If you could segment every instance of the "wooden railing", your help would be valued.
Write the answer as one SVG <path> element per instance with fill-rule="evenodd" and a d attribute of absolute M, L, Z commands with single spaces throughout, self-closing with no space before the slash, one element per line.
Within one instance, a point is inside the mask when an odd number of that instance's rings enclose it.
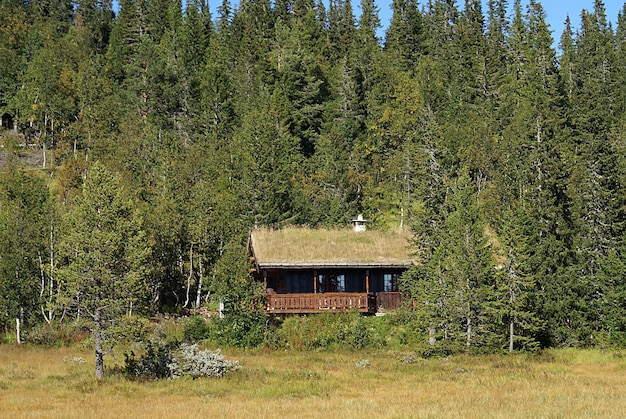
<path fill-rule="evenodd" d="M 270 313 L 308 313 L 357 310 L 366 313 L 373 313 L 377 312 L 376 297 L 373 293 L 341 293 L 294 294 L 268 294 L 266 299 L 267 303 L 267 311 Z"/>
<path fill-rule="evenodd" d="M 382 312 L 389 310 L 396 309 L 400 307 L 402 303 L 402 296 L 400 292 L 377 292 L 376 297 L 377 311 Z"/>

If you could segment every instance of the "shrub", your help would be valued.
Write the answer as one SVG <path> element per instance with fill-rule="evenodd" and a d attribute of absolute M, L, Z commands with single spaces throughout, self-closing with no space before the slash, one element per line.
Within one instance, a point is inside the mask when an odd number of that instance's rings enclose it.
<path fill-rule="evenodd" d="M 202 317 L 198 316 L 193 316 L 190 320 L 185 326 L 183 336 L 184 334 L 184 340 L 188 342 L 195 342 L 209 338 L 211 333 L 211 329 L 209 325 Z"/>
<path fill-rule="evenodd" d="M 278 333 L 287 346 L 297 349 L 309 350 L 339 348 L 356 350 L 371 347 L 379 347 L 385 344 L 384 338 L 374 326 L 379 319 L 363 316 L 357 312 L 348 313 L 325 313 L 304 317 L 291 317 L 286 319 Z"/>
<path fill-rule="evenodd" d="M 116 341 L 138 342 L 146 340 L 153 328 L 148 319 L 134 316 L 132 317 L 123 316 L 116 320 L 114 327 L 109 332 Z"/>
<path fill-rule="evenodd" d="M 246 311 L 230 311 L 223 319 L 217 319 L 211 323 L 211 329 L 210 338 L 219 344 L 234 347 L 257 347 L 263 345 L 270 330 L 270 318 L 265 313 Z"/>
<path fill-rule="evenodd" d="M 145 353 L 138 360 L 132 350 L 130 354 L 124 354 L 125 358 L 125 365 L 124 372 L 127 377 L 132 379 L 152 380 L 171 377 L 171 372 L 169 366 L 173 360 L 172 352 L 176 347 L 177 343 L 167 343 L 160 341 L 155 342 L 149 342 L 145 343 Z"/>
<path fill-rule="evenodd" d="M 129 354 L 125 354 L 125 362 L 124 373 L 130 380 L 153 380 L 167 378 L 176 378 L 188 376 L 194 379 L 201 377 L 221 377 L 228 372 L 236 370 L 240 368 L 238 361 L 226 361 L 219 349 L 215 351 L 205 350 L 200 350 L 196 344 L 190 345 L 184 343 L 180 345 L 174 342 L 167 343 L 163 341 L 144 342 L 146 353 L 137 358 L 133 351 Z"/>
<path fill-rule="evenodd" d="M 369 346 L 372 342 L 372 334 L 365 323 L 366 320 L 358 314 L 356 317 L 343 324 L 337 338 L 339 343 L 343 346 L 347 346 L 353 349 L 362 349 Z"/>
<path fill-rule="evenodd" d="M 53 347 L 69 346 L 83 341 L 89 338 L 91 334 L 88 323 L 75 321 L 77 322 L 59 323 L 50 324 L 46 323 L 38 324 L 27 331 L 24 337 L 26 341 L 38 345 Z"/>
<path fill-rule="evenodd" d="M 207 350 L 200 350 L 196 344 L 190 345 L 183 343 L 174 356 L 172 362 L 168 365 L 172 378 L 177 378 L 185 376 L 189 376 L 195 379 L 201 377 L 221 377 L 228 372 L 240 369 L 238 361 L 227 361 L 221 353 L 219 349 L 215 351 Z"/>

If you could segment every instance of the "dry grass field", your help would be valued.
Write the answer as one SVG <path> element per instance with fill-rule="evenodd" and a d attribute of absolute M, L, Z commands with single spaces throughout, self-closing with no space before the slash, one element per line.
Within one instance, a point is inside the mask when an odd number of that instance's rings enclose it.
<path fill-rule="evenodd" d="M 150 382 L 131 382 L 117 374 L 110 374 L 103 383 L 94 382 L 92 354 L 69 348 L 49 349 L 0 345 L 0 418 L 167 418 L 190 417 L 269 418 L 523 418 L 624 417 L 626 413 L 626 358 L 619 353 L 576 350 L 551 351 L 536 357 L 517 355 L 510 356 L 454 357 L 447 359 L 419 359 L 410 354 L 384 351 L 352 352 L 277 352 L 264 351 L 242 352 L 225 351 L 226 358 L 239 360 L 243 368 L 221 379 L 169 380 Z M 117 360 L 107 359 L 108 365 L 124 361 L 119 355 Z"/>

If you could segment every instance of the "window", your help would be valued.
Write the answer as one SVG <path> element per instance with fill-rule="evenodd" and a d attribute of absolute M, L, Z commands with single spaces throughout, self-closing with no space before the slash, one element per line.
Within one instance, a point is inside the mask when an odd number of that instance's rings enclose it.
<path fill-rule="evenodd" d="M 333 274 L 318 274 L 318 292 L 345 292 L 345 275 L 341 274 L 337 275 Z"/>
<path fill-rule="evenodd" d="M 384 292 L 397 292 L 398 290 L 398 276 L 400 276 L 396 273 L 392 274 L 391 273 L 387 273 L 383 275 L 384 281 Z"/>
<path fill-rule="evenodd" d="M 340 274 L 336 276 L 337 288 L 337 292 L 345 292 L 345 276 L 346 275 Z"/>

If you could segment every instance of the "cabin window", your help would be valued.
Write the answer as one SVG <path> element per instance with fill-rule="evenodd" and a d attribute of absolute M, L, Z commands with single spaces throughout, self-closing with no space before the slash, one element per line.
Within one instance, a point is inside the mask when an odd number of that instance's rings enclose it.
<path fill-rule="evenodd" d="M 396 273 L 392 274 L 391 273 L 387 273 L 383 275 L 384 283 L 384 292 L 397 292 L 398 290 L 398 276 L 400 276 Z"/>
<path fill-rule="evenodd" d="M 318 283 L 320 292 L 345 292 L 345 274 L 339 274 L 337 275 L 333 274 L 320 274 L 318 277 Z"/>
<path fill-rule="evenodd" d="M 345 275 L 341 274 L 336 276 L 337 287 L 337 291 L 340 292 L 345 292 Z"/>

